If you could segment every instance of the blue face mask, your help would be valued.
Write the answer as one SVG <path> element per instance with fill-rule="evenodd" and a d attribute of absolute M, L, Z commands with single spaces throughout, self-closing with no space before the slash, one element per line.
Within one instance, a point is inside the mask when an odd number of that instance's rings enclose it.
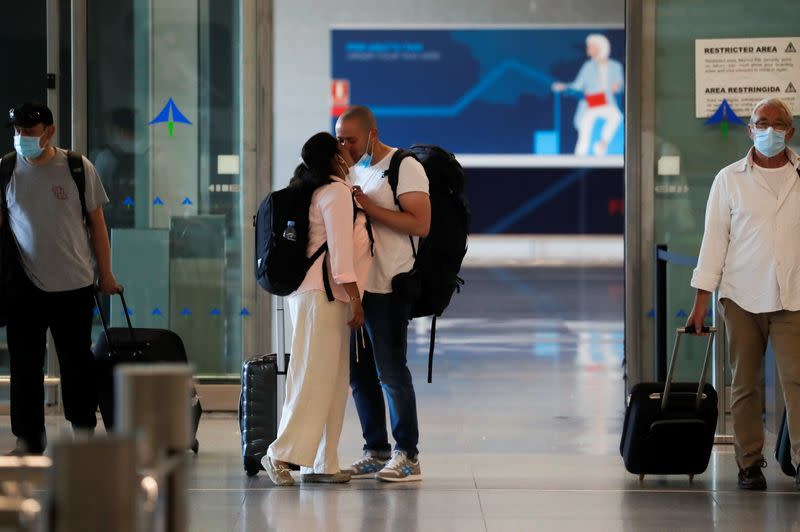
<path fill-rule="evenodd" d="M 760 153 L 769 158 L 779 154 L 785 149 L 785 136 L 786 132 L 779 132 L 770 127 L 762 132 L 754 128 L 754 146 Z"/>
<path fill-rule="evenodd" d="M 28 159 L 36 159 L 42 154 L 43 149 L 40 145 L 41 137 L 32 137 L 30 136 L 14 135 L 14 145 L 15 149 L 19 155 Z"/>
<path fill-rule="evenodd" d="M 355 166 L 367 168 L 372 165 L 373 154 L 369 153 L 370 149 L 371 137 L 371 131 L 368 138 L 367 151 L 358 161 Z M 374 151 L 374 145 L 373 148 Z"/>

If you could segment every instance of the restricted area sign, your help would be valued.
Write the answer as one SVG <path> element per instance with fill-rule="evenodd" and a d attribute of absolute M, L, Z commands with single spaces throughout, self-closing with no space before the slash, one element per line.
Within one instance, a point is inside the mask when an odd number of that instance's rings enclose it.
<path fill-rule="evenodd" d="M 800 37 L 779 37 L 773 38 L 715 39 L 696 39 L 695 44 L 696 118 L 706 118 L 714 114 L 724 99 L 728 102 L 736 114 L 744 118 L 749 117 L 754 105 L 763 98 L 776 97 L 786 101 L 795 115 L 800 115 L 800 100 L 798 94 L 800 80 Z"/>

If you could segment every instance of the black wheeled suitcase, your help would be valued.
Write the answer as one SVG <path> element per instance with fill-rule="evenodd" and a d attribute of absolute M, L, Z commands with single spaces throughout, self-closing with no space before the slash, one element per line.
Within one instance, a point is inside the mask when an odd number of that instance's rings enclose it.
<path fill-rule="evenodd" d="M 666 383 L 641 383 L 634 386 L 628 400 L 620 446 L 620 450 L 627 470 L 643 478 L 648 474 L 662 475 L 681 474 L 689 475 L 690 480 L 707 469 L 713 447 L 718 414 L 718 402 L 717 393 L 713 386 L 705 382 L 714 336 L 717 332 L 715 328 L 704 328 L 708 335 L 708 342 L 699 383 L 672 383 L 681 336 L 693 333 L 693 329 L 677 329 L 677 336 L 670 363 Z"/>
<path fill-rule="evenodd" d="M 278 375 L 286 375 L 286 371 L 280 371 L 277 354 L 269 354 L 250 359 L 243 363 L 241 378 L 241 390 L 238 413 L 241 438 L 243 466 L 247 476 L 255 476 L 262 470 L 261 459 L 266 455 L 269 445 L 277 438 L 278 422 Z M 276 326 L 278 333 L 278 351 L 285 353 L 283 298 L 278 299 Z M 288 368 L 290 354 L 284 354 L 284 368 Z M 298 469 L 295 465 L 291 469 Z"/>
<path fill-rule="evenodd" d="M 278 372 L 277 357 L 274 353 L 245 361 L 242 368 L 242 388 L 239 405 L 239 420 L 242 443 L 242 454 L 244 470 L 248 476 L 255 476 L 261 469 L 261 459 L 265 456 L 269 446 L 277 436 L 277 378 Z"/>
<path fill-rule="evenodd" d="M 792 461 L 791 452 L 791 445 L 788 427 L 787 416 L 786 409 L 784 411 L 776 444 L 775 457 L 780 465 L 781 469 L 786 475 L 794 477 L 796 474 L 796 469 Z"/>
<path fill-rule="evenodd" d="M 135 363 L 178 363 L 189 364 L 184 345 L 179 335 L 169 330 L 157 329 L 133 328 L 124 296 L 119 293 L 128 327 L 110 329 L 101 310 L 100 315 L 104 330 L 98 338 L 92 349 L 96 363 L 96 379 L 99 405 L 104 425 L 108 432 L 114 429 L 114 400 L 113 375 L 114 369 L 118 364 Z M 199 444 L 196 435 L 203 409 L 196 393 L 193 389 L 192 405 L 193 443 L 191 448 L 196 454 L 199 450 Z M 96 292 L 95 299 L 98 309 L 102 308 Z"/>

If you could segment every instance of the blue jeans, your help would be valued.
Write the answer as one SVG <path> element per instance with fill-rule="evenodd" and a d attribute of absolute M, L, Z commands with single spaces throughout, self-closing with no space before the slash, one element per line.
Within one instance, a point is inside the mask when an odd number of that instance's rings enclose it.
<path fill-rule="evenodd" d="M 415 393 L 410 372 L 407 365 L 407 339 L 408 319 L 393 303 L 393 295 L 366 293 L 363 301 L 366 323 L 367 343 L 364 349 L 360 334 L 353 334 L 351 344 L 350 383 L 365 442 L 364 450 L 389 455 L 391 448 L 388 439 L 385 411 L 384 392 L 388 401 L 392 432 L 398 450 L 403 451 L 413 460 L 418 453 L 419 433 Z M 358 341 L 359 361 L 356 361 L 356 341 Z"/>

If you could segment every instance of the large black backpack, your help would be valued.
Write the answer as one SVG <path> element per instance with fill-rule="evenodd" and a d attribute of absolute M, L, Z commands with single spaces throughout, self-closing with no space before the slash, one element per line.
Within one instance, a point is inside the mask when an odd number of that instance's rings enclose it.
<path fill-rule="evenodd" d="M 256 233 L 255 274 L 257 281 L 262 288 L 275 295 L 286 296 L 296 291 L 303 281 L 311 265 L 327 251 L 327 243 L 323 244 L 310 258 L 306 257 L 309 238 L 309 212 L 311 201 L 311 194 L 301 187 L 288 187 L 271 193 L 262 201 L 254 221 Z M 290 221 L 294 221 L 296 236 L 294 241 L 283 237 Z M 330 301 L 334 300 L 328 282 L 327 271 L 324 275 L 326 292 Z"/>
<path fill-rule="evenodd" d="M 286 296 L 297 290 L 302 283 L 310 267 L 329 250 L 327 242 L 321 245 L 310 258 L 306 256 L 309 239 L 309 212 L 312 194 L 301 187 L 288 187 L 269 194 L 262 202 L 254 219 L 255 233 L 255 275 L 258 283 L 265 290 L 275 295 Z M 330 284 L 327 267 L 327 261 L 323 260 L 323 281 L 328 300 L 332 302 L 334 298 Z M 284 238 L 284 234 L 290 221 L 295 223 L 296 237 L 294 241 Z M 353 220 L 357 215 L 357 210 L 354 202 Z M 367 228 L 372 242 L 371 228 L 368 223 Z"/>
<path fill-rule="evenodd" d="M 433 316 L 429 358 L 428 382 L 432 382 L 432 362 L 436 330 L 436 320 L 448 306 L 453 295 L 464 283 L 459 274 L 462 262 L 467 250 L 470 215 L 468 204 L 464 194 L 465 176 L 462 168 L 453 154 L 437 146 L 427 145 L 414 145 L 408 150 L 399 149 L 392 157 L 389 168 L 385 173 L 393 192 L 396 205 L 401 209 L 397 194 L 400 163 L 407 157 L 413 157 L 422 164 L 429 179 L 429 191 L 431 203 L 431 224 L 428 236 L 420 240 L 418 250 L 410 237 L 410 243 L 415 259 L 414 266 L 411 272 L 398 276 L 393 283 L 393 290 L 403 290 L 411 293 L 405 294 L 409 318 Z"/>

